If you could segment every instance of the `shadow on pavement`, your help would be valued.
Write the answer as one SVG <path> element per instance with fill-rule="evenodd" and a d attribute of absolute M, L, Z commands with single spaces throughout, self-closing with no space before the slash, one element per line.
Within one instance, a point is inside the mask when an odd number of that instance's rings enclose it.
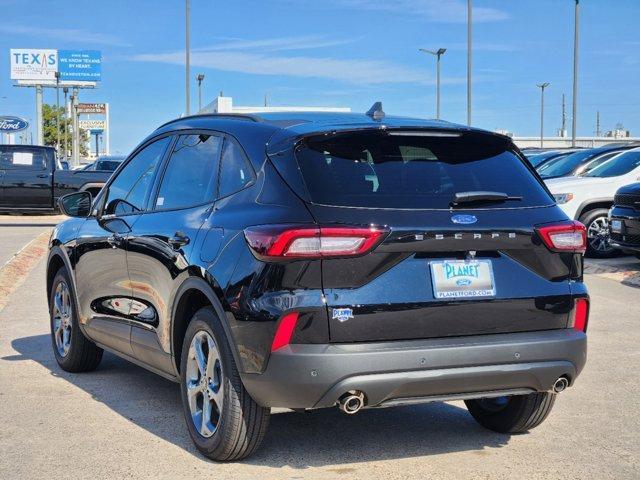
<path fill-rule="evenodd" d="M 489 454 L 482 449 L 502 447 L 508 443 L 509 436 L 488 431 L 478 426 L 465 409 L 447 403 L 430 403 L 424 405 L 365 410 L 354 416 L 348 416 L 335 409 L 327 409 L 298 413 L 288 411 L 272 414 L 268 433 L 260 449 L 243 463 L 273 467 L 288 466 L 299 469 L 331 465 L 413 457 L 463 451 L 474 451 L 479 455 Z M 2 357 L 1 361 L 17 361 L 34 360 L 49 370 L 52 375 L 66 380 L 90 394 L 93 398 L 147 431 L 202 458 L 193 446 L 184 423 L 178 385 L 106 352 L 97 371 L 81 374 L 63 372 L 55 362 L 48 334 L 15 339 L 11 346 L 20 354 Z M 348 473 L 352 469 L 336 467 L 336 473 Z"/>

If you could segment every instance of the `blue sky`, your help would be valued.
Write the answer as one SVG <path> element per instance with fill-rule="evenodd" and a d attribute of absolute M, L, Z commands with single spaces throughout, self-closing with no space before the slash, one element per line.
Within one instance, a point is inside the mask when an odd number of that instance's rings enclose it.
<path fill-rule="evenodd" d="M 364 112 L 375 100 L 381 100 L 387 113 L 426 117 L 435 116 L 435 58 L 418 53 L 418 48 L 448 48 L 442 59 L 442 119 L 466 123 L 466 0 L 191 0 L 192 22 L 192 77 L 204 72 L 203 92 L 207 104 L 221 89 L 239 105 L 261 105 L 266 94 L 271 105 L 344 106 Z M 103 80 L 97 90 L 81 92 L 81 102 L 110 102 L 112 114 L 112 149 L 125 154 L 160 123 L 180 115 L 184 109 L 184 0 L 96 0 L 52 1 L 0 0 L 0 73 L 0 114 L 35 118 L 34 90 L 12 87 L 9 77 L 9 48 L 98 49 L 103 53 Z M 535 83 L 551 82 L 546 94 L 545 135 L 552 135 L 561 123 L 561 95 L 565 92 L 570 116 L 573 36 L 573 0 L 474 0 L 473 125 L 489 129 L 504 128 L 522 136 L 539 134 L 539 91 Z M 578 136 L 594 134 L 596 111 L 600 110 L 602 130 L 612 129 L 618 121 L 640 137 L 640 0 L 582 0 L 581 9 L 580 86 L 578 116 Z M 192 109 L 197 104 L 196 80 L 192 82 Z M 48 89 L 44 101 L 55 103 L 55 93 Z"/>

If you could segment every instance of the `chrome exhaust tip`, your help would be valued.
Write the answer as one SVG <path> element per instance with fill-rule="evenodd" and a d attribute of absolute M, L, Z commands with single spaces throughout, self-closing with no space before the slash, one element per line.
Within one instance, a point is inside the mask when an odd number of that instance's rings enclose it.
<path fill-rule="evenodd" d="M 346 414 L 351 415 L 356 414 L 364 405 L 364 393 L 360 391 L 349 391 L 341 396 L 338 402 L 338 406 L 341 411 Z"/>
<path fill-rule="evenodd" d="M 565 377 L 559 377 L 554 384 L 553 388 L 553 392 L 556 393 L 560 393 L 566 389 L 569 385 L 569 380 Z"/>

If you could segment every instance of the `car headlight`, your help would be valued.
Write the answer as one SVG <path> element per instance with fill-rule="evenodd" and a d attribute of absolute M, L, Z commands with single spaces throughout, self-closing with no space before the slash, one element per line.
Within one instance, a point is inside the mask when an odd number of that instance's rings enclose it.
<path fill-rule="evenodd" d="M 567 203 L 573 199 L 573 194 L 571 193 L 561 193 L 557 194 L 553 194 L 554 198 L 555 199 L 557 204 L 563 204 Z"/>

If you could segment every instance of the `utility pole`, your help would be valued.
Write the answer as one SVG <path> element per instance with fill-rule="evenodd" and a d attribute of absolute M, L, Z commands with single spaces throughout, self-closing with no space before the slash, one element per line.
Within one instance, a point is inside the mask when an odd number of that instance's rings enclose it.
<path fill-rule="evenodd" d="M 572 99 L 573 103 L 572 108 L 572 147 L 576 147 L 577 117 L 577 104 L 578 74 L 578 56 L 579 34 L 579 0 L 574 0 L 575 2 L 574 38 L 574 48 L 573 71 L 573 90 Z"/>
<path fill-rule="evenodd" d="M 536 85 L 538 86 L 537 87 L 541 88 L 541 104 L 540 125 L 540 146 L 542 149 L 543 145 L 544 123 L 544 91 L 550 84 L 549 82 L 545 82 L 541 84 Z"/>
<path fill-rule="evenodd" d="M 566 110 L 565 95 L 563 92 L 562 97 L 562 115 L 561 132 L 561 136 L 564 137 L 566 136 Z"/>
<path fill-rule="evenodd" d="M 68 157 L 68 147 L 67 142 L 69 130 L 68 121 L 69 110 L 68 99 L 68 87 L 63 87 L 64 101 L 64 114 L 63 118 L 64 122 L 64 140 L 63 157 L 66 161 Z"/>
<path fill-rule="evenodd" d="M 37 135 L 36 137 L 37 141 L 37 145 L 44 145 L 43 119 L 43 89 L 42 85 L 35 85 L 36 93 L 36 117 Z"/>
<path fill-rule="evenodd" d="M 56 70 L 55 74 L 56 82 L 56 127 L 57 131 L 56 146 L 56 150 L 58 157 L 60 154 L 60 107 L 59 84 L 59 80 L 60 74 Z"/>
<path fill-rule="evenodd" d="M 204 80 L 205 76 L 203 73 L 197 75 L 196 79 L 198 83 L 198 106 L 199 112 L 202 108 L 202 104 L 201 89 L 202 81 Z"/>
<path fill-rule="evenodd" d="M 105 155 L 110 155 L 110 118 L 109 103 L 105 103 L 105 118 L 106 128 L 104 134 L 104 149 Z"/>
<path fill-rule="evenodd" d="M 78 95 L 79 91 L 77 88 L 73 88 L 71 99 L 71 111 L 73 128 L 72 149 L 72 163 L 75 167 L 79 165 L 80 151 L 79 153 L 80 137 L 79 126 L 77 110 L 78 100 Z"/>
<path fill-rule="evenodd" d="M 601 136 L 600 119 L 600 115 L 599 111 L 597 111 L 596 120 L 596 133 L 595 131 L 596 137 L 600 137 Z"/>
<path fill-rule="evenodd" d="M 267 107 L 268 105 L 268 97 L 266 92 L 264 95 L 264 107 Z"/>
<path fill-rule="evenodd" d="M 186 84 L 185 88 L 186 94 L 186 110 L 185 108 L 186 115 L 190 115 L 190 0 L 185 0 L 186 2 L 185 6 L 186 22 L 185 54 L 186 78 Z"/>
<path fill-rule="evenodd" d="M 472 60 L 472 0 L 467 0 L 467 39 L 468 43 L 467 60 L 467 123 L 469 126 L 471 125 L 472 97 L 471 80 Z"/>
<path fill-rule="evenodd" d="M 436 119 L 440 119 L 440 84 L 440 57 L 446 52 L 446 48 L 440 48 L 436 51 L 427 50 L 427 49 L 420 48 L 419 51 L 433 55 L 437 57 L 436 63 L 437 67 L 436 89 Z"/>

